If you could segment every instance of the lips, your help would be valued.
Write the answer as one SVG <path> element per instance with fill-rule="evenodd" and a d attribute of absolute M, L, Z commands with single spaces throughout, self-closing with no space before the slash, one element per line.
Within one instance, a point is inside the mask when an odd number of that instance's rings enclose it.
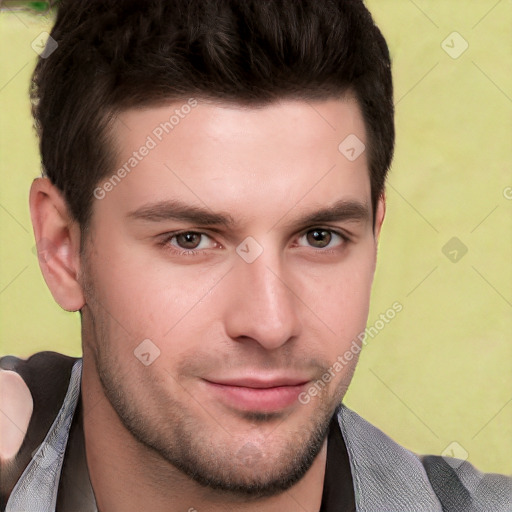
<path fill-rule="evenodd" d="M 278 377 L 264 378 L 244 377 L 242 378 L 204 380 L 208 393 L 228 407 L 243 411 L 247 411 L 266 413 L 281 411 L 298 403 L 298 396 L 305 388 L 309 380 L 304 378 Z"/>
<path fill-rule="evenodd" d="M 221 385 L 239 387 L 258 389 L 265 389 L 277 387 L 296 386 L 304 384 L 309 381 L 308 379 L 302 378 L 294 378 L 286 377 L 261 379 L 260 378 L 248 378 L 241 378 L 218 380 L 210 380 L 210 382 Z"/>

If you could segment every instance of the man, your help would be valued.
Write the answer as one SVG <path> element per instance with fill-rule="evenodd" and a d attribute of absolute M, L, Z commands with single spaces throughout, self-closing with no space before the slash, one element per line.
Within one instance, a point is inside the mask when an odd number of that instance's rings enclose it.
<path fill-rule="evenodd" d="M 377 243 L 385 212 L 384 184 L 394 144 L 392 86 L 388 48 L 362 1 L 156 1 L 144 2 L 61 2 L 51 37 L 59 47 L 37 63 L 32 93 L 45 176 L 34 181 L 30 194 L 30 207 L 43 275 L 56 301 L 67 311 L 81 311 L 83 358 L 75 359 L 46 351 L 25 361 L 12 357 L 2 358 L 2 410 L 8 412 L 1 449 L 3 506 L 6 510 L 155 511 L 298 511 L 503 511 L 512 509 L 511 479 L 500 475 L 482 475 L 468 463 L 435 456 L 421 457 L 402 448 L 341 403 L 352 377 L 362 345 L 375 266 Z"/>

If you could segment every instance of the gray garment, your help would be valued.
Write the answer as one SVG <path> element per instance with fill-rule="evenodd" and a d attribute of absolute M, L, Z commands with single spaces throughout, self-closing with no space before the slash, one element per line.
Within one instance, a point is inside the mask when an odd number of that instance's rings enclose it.
<path fill-rule="evenodd" d="M 31 460 L 13 489 L 6 506 L 5 512 L 51 512 L 55 511 L 57 499 L 58 486 L 70 429 L 74 412 L 77 404 L 80 391 L 82 360 L 80 359 L 74 363 L 67 392 L 60 410 L 43 442 L 35 452 Z"/>
<path fill-rule="evenodd" d="M 402 447 L 343 404 L 338 415 L 338 421 L 348 452 L 353 480 L 357 512 L 512 512 L 512 478 L 496 474 L 483 474 L 467 462 L 441 456 L 419 456 Z M 6 507 L 6 512 L 55 512 L 59 480 L 72 420 L 79 396 L 82 366 L 82 360 L 78 359 L 73 366 L 69 386 L 62 406 L 44 441 L 39 447 L 12 491 Z"/>

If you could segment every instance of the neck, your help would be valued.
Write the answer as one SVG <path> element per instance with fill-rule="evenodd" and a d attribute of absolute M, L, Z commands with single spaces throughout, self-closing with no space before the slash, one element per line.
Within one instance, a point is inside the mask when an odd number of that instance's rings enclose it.
<path fill-rule="evenodd" d="M 321 504 L 326 458 L 327 441 L 303 478 L 288 490 L 276 496 L 251 500 L 223 493 L 203 487 L 182 473 L 153 450 L 140 443 L 124 426 L 105 395 L 96 373 L 93 359 L 84 354 L 82 381 L 82 392 L 84 415 L 84 431 L 87 463 L 92 486 L 100 512 L 151 510 L 155 512 L 207 510 L 211 512 L 241 511 L 292 512 L 299 510 L 307 512 L 318 512 Z"/>

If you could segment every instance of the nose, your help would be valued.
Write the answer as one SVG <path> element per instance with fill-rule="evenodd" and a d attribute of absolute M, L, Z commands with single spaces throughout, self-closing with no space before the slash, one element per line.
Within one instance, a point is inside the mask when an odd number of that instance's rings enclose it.
<path fill-rule="evenodd" d="M 224 323 L 227 335 L 232 339 L 242 342 L 250 339 L 257 343 L 267 350 L 273 350 L 282 346 L 299 334 L 301 325 L 298 308 L 301 302 L 292 289 L 290 281 L 291 276 L 283 272 L 278 257 L 271 256 L 268 251 L 264 251 L 254 262 L 248 263 L 241 258 L 237 259 L 233 268 L 229 275 L 230 282 L 229 286 L 230 292 L 226 303 Z"/>

